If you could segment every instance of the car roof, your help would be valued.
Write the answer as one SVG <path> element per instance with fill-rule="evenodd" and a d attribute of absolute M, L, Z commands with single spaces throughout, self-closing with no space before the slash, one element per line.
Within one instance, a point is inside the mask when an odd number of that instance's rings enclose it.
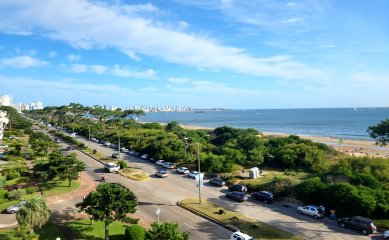
<path fill-rule="evenodd" d="M 354 218 L 366 221 L 372 222 L 374 221 L 370 219 L 365 217 L 359 216 L 355 216 L 351 217 Z"/>
<path fill-rule="evenodd" d="M 233 233 L 246 238 L 250 238 L 252 237 L 248 235 L 239 231 Z"/>
<path fill-rule="evenodd" d="M 112 165 L 116 166 L 117 165 L 111 162 L 110 162 L 106 164 L 108 165 Z"/>
<path fill-rule="evenodd" d="M 303 207 L 308 207 L 317 208 L 318 210 L 319 207 L 315 205 L 307 205 Z"/>

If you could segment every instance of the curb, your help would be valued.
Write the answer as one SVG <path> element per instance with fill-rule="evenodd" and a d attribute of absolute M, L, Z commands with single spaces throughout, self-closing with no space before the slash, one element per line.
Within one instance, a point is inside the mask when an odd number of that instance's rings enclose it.
<path fill-rule="evenodd" d="M 180 207 L 200 217 L 212 222 L 224 228 L 229 231 L 234 232 L 239 231 L 240 229 L 236 227 L 228 225 L 226 225 L 223 223 L 213 218 L 198 211 L 190 207 L 184 205 L 179 201 L 178 200 L 177 205 Z"/>

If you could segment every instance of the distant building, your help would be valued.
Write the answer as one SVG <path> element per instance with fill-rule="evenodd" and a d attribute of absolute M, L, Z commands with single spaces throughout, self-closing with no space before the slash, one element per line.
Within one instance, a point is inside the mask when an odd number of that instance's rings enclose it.
<path fill-rule="evenodd" d="M 1 95 L 0 98 L 0 106 L 12 106 L 12 97 L 9 95 Z"/>
<path fill-rule="evenodd" d="M 38 110 L 43 109 L 43 103 L 39 101 L 35 102 L 34 102 L 30 104 L 30 110 Z"/>

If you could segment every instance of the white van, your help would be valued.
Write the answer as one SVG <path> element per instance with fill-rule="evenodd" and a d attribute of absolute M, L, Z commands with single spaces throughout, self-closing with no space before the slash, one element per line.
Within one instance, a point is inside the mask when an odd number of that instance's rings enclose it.
<path fill-rule="evenodd" d="M 238 231 L 236 232 L 235 232 L 231 235 L 230 240 L 256 240 L 250 236 L 239 231 Z"/>
<path fill-rule="evenodd" d="M 120 168 L 120 166 L 115 164 L 111 162 L 110 162 L 106 164 L 105 165 L 105 169 L 109 172 L 113 173 L 117 172 Z"/>

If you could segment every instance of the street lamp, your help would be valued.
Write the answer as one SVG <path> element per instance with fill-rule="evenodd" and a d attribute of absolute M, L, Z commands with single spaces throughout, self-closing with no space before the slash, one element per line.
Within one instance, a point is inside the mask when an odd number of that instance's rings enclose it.
<path fill-rule="evenodd" d="M 199 181 L 198 179 L 199 200 L 199 204 L 201 204 L 201 177 L 200 160 L 200 140 L 205 137 L 209 136 L 209 134 L 205 134 L 207 135 L 204 135 L 197 139 L 197 153 L 198 169 L 198 177 Z M 183 139 L 185 139 L 187 143 L 187 140 L 190 138 L 186 137 Z"/>

